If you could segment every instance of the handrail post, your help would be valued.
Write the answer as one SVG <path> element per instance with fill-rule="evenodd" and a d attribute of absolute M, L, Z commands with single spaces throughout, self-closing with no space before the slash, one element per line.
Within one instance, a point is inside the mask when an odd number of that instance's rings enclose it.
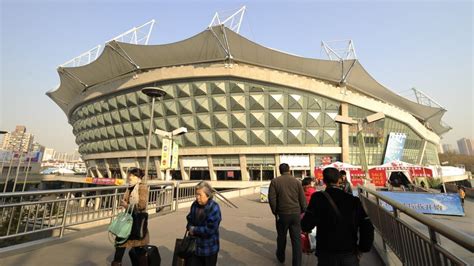
<path fill-rule="evenodd" d="M 180 183 L 178 180 L 174 185 L 176 189 L 176 197 L 173 196 L 174 199 L 175 197 L 175 211 L 177 211 L 179 207 L 179 203 L 180 191 L 179 193 L 180 187 Z M 173 191 L 174 193 L 174 188 Z"/>
<path fill-rule="evenodd" d="M 115 190 L 113 201 L 112 217 L 111 219 L 113 219 L 113 216 L 114 218 L 116 214 L 116 210 L 118 206 L 117 207 L 118 203 L 117 200 L 118 190 L 116 187 Z"/>
<path fill-rule="evenodd" d="M 64 210 L 62 224 L 61 226 L 59 238 L 61 238 L 63 237 L 66 224 L 67 213 L 69 204 L 70 196 L 71 196 L 71 192 L 68 192 L 66 198 L 66 202 Z"/>
<path fill-rule="evenodd" d="M 438 244 L 437 235 L 435 230 L 431 227 L 428 228 L 431 242 L 430 248 L 431 250 L 431 255 L 435 266 L 441 265 L 441 261 L 439 256 L 437 254 L 435 246 Z"/>

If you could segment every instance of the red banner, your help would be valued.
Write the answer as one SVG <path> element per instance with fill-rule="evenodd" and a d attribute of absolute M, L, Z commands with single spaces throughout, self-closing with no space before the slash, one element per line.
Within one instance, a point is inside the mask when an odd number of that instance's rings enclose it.
<path fill-rule="evenodd" d="M 386 173 L 385 169 L 384 169 L 372 168 L 374 169 L 369 169 L 369 175 L 372 180 L 372 183 L 376 186 L 384 187 L 386 183 L 387 179 Z"/>

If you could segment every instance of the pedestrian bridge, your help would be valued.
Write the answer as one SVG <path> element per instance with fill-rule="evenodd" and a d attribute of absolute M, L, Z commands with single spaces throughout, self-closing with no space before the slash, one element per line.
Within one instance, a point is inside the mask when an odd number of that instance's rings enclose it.
<path fill-rule="evenodd" d="M 0 206 L 4 228 L 0 237 L 1 242 L 11 241 L 20 237 L 30 237 L 22 244 L 0 248 L 1 265 L 108 265 L 115 251 L 109 240 L 106 228 L 111 216 L 115 215 L 114 207 L 123 193 L 123 187 L 106 187 L 75 190 L 53 191 L 61 197 L 39 192 L 16 193 L 15 197 L 7 192 L 1 196 L 4 204 Z M 220 265 L 280 265 L 275 258 L 276 236 L 274 218 L 268 205 L 259 201 L 259 185 L 221 193 L 217 198 L 221 207 L 223 219 L 220 228 L 221 249 L 218 260 Z M 473 244 L 472 237 L 463 235 L 449 236 L 451 238 L 461 237 L 454 249 L 466 249 L 468 256 L 454 254 L 430 240 L 430 234 L 434 234 L 434 239 L 441 240 L 439 235 L 453 232 L 437 232 L 435 224 L 430 224 L 427 235 L 422 229 L 418 230 L 408 222 L 397 220 L 403 216 L 408 216 L 402 206 L 390 217 L 379 211 L 373 203 L 379 199 L 367 189 L 363 201 L 378 231 L 376 247 L 362 257 L 361 265 L 401 264 L 402 259 L 409 265 L 465 265 L 472 262 L 462 262 L 472 254 Z M 193 183 L 167 184 L 151 188 L 149 208 L 150 213 L 161 210 L 158 214 L 152 214 L 149 221 L 151 244 L 158 246 L 162 257 L 162 265 L 171 265 L 175 239 L 183 236 L 186 222 L 185 216 L 193 199 Z M 303 265 L 316 265 L 316 257 L 312 255 L 303 255 Z M 291 249 L 288 238 L 286 266 L 291 264 Z M 124 265 L 131 265 L 128 256 L 124 256 Z M 406 224 L 402 231 L 391 230 L 399 227 Z"/>

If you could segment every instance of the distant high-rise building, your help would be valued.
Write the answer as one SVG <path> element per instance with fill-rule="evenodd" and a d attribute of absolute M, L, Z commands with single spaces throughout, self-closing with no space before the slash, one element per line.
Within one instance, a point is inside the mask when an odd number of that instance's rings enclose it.
<path fill-rule="evenodd" d="M 52 160 L 55 152 L 54 149 L 50 148 L 46 148 L 44 151 L 43 160 L 44 161 Z"/>
<path fill-rule="evenodd" d="M 443 153 L 456 153 L 456 151 L 453 145 L 451 144 L 444 144 L 442 145 L 443 151 Z"/>
<path fill-rule="evenodd" d="M 474 140 L 472 139 L 463 138 L 457 141 L 457 142 L 460 154 L 474 156 Z"/>
<path fill-rule="evenodd" d="M 6 150 L 15 151 L 20 151 L 25 153 L 31 151 L 31 150 L 33 143 L 34 138 L 33 134 L 27 133 L 26 132 L 26 128 L 25 126 L 17 125 L 15 131 L 6 134 L 4 137 L 2 145 L 2 149 Z"/>

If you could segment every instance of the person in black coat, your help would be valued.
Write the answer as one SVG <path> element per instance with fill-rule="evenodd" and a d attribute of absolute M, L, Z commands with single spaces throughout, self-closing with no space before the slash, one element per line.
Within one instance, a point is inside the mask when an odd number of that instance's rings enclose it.
<path fill-rule="evenodd" d="M 301 223 L 302 232 L 310 232 L 315 226 L 318 228 L 316 239 L 316 254 L 319 266 L 334 265 L 349 266 L 359 265 L 359 261 L 362 253 L 370 251 L 374 237 L 374 228 L 362 206 L 359 198 L 353 196 L 343 191 L 340 187 L 340 174 L 338 170 L 334 168 L 326 168 L 323 172 L 323 179 L 327 186 L 325 191 L 317 192 L 312 195 L 311 199 Z M 335 206 L 331 204 L 330 199 L 332 200 Z"/>

